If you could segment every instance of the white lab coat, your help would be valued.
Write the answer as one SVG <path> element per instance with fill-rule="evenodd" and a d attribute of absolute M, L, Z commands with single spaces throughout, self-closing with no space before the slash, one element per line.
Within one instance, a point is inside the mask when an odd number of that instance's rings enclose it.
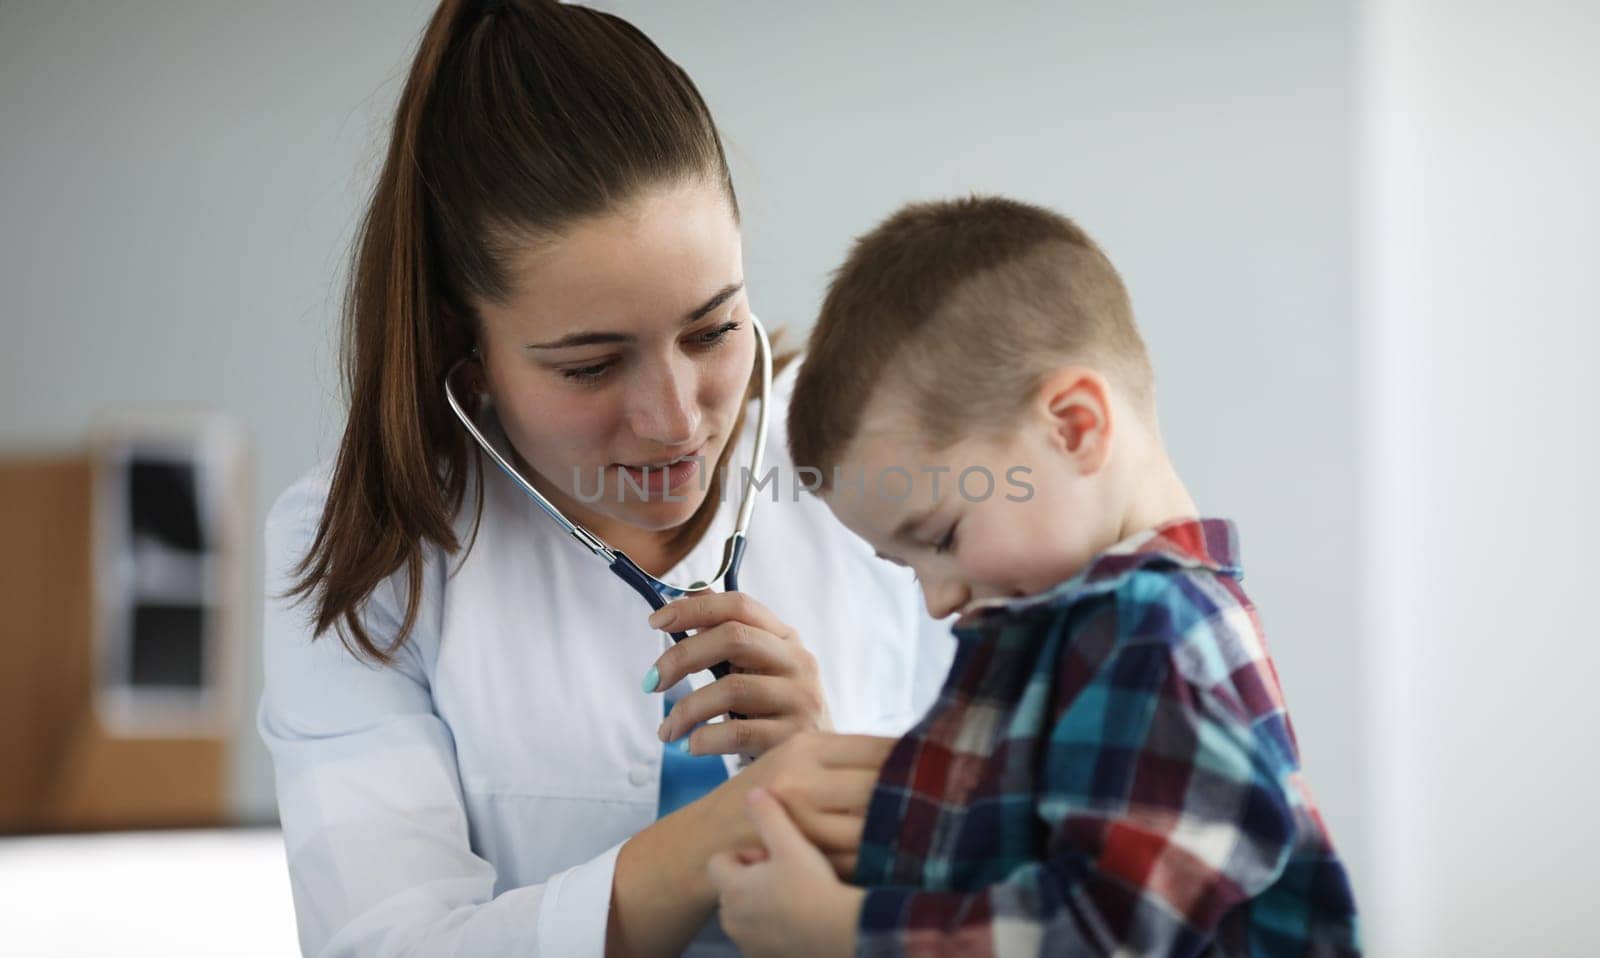
<path fill-rule="evenodd" d="M 265 618 L 265 688 L 259 730 L 272 752 L 301 945 L 306 955 L 506 955 L 559 957 L 602 955 L 615 859 L 620 844 L 655 819 L 661 759 L 662 696 L 641 694 L 639 681 L 669 640 L 646 624 L 649 607 L 597 559 L 565 537 L 504 475 L 486 469 L 483 520 L 469 557 L 447 578 L 459 559 L 428 550 L 422 607 L 410 640 L 393 666 L 380 669 L 353 658 L 333 633 L 312 642 L 306 608 L 269 597 Z M 794 374 L 790 369 L 776 381 L 767 458 L 780 475 L 757 504 L 740 585 L 795 629 L 817 658 L 836 729 L 897 735 L 921 715 L 942 679 L 954 645 L 946 625 L 929 620 L 909 572 L 881 561 L 808 493 L 795 494 L 783 423 Z M 328 465 L 286 490 L 270 512 L 266 533 L 268 596 L 281 595 L 310 541 L 327 492 Z M 665 579 L 688 582 L 713 574 L 737 506 L 737 490 L 730 492 L 704 541 Z M 369 601 L 365 619 L 379 641 L 395 633 L 403 608 L 403 576 L 395 576 Z M 733 462 L 746 463 L 756 417 L 751 415 Z M 455 525 L 464 542 L 472 516 L 471 495 Z M 698 939 L 709 952 L 717 935 L 713 926 Z"/>

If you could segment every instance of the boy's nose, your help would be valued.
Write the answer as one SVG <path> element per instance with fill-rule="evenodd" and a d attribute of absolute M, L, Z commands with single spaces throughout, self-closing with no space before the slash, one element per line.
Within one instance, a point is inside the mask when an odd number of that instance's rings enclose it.
<path fill-rule="evenodd" d="M 964 584 L 950 579 L 936 582 L 924 582 L 923 590 L 926 608 L 933 619 L 941 619 L 961 609 L 971 600 L 971 592 Z"/>

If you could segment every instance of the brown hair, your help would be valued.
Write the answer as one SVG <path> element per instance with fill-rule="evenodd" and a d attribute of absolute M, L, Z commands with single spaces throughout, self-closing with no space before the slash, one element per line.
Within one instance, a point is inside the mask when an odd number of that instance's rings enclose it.
<path fill-rule="evenodd" d="M 480 521 L 482 472 L 469 466 L 470 441 L 443 401 L 444 373 L 474 346 L 478 321 L 470 303 L 503 301 L 510 293 L 506 259 L 518 243 L 548 241 L 577 220 L 611 211 L 651 188 L 700 177 L 722 188 L 736 218 L 738 209 L 726 160 L 710 111 L 687 75 L 635 27 L 616 16 L 551 0 L 443 0 L 422 35 L 397 107 L 389 149 L 358 234 L 343 312 L 342 367 L 350 407 L 324 510 L 290 596 L 314 598 L 316 635 L 335 625 L 350 651 L 387 663 L 403 645 L 415 624 L 422 590 L 425 539 L 454 554 L 462 547 L 452 527 L 471 480 L 477 484 Z M 380 583 L 403 567 L 408 585 L 403 621 L 393 641 L 380 646 L 361 623 L 360 607 Z M 696 541 L 710 523 L 721 495 L 715 484 L 697 513 L 674 536 L 675 544 Z"/>
<path fill-rule="evenodd" d="M 1093 365 L 1125 392 L 1143 414 L 1153 415 L 1153 373 L 1121 278 L 1099 247 L 1073 221 L 1048 209 L 1003 198 L 977 197 L 908 205 L 858 239 L 830 285 L 794 388 L 787 423 L 795 465 L 819 469 L 826 489 L 834 468 L 861 426 L 861 416 L 878 389 L 891 382 L 930 444 L 939 449 L 970 433 L 996 434 L 1011 425 L 1043 380 L 1064 358 Z"/>

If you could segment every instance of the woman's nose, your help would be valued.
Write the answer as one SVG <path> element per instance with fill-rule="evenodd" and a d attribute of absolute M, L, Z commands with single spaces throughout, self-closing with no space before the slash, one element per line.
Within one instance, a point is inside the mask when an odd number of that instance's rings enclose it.
<path fill-rule="evenodd" d="M 637 436 L 664 446 L 681 446 L 696 439 L 700 424 L 700 418 L 693 374 L 668 364 L 643 378 L 630 397 L 629 419 L 631 428 Z"/>

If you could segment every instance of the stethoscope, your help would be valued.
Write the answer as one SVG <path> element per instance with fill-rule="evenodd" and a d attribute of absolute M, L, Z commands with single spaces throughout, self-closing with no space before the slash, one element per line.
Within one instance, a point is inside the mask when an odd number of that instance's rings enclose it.
<path fill-rule="evenodd" d="M 600 537 L 570 520 L 520 473 L 509 457 L 496 448 L 457 398 L 452 382 L 457 372 L 474 358 L 465 357 L 450 368 L 444 380 L 447 402 L 481 449 L 545 514 L 588 551 L 608 564 L 611 572 L 638 592 L 655 610 L 686 595 L 710 589 L 720 581 L 726 591 L 738 591 L 738 575 L 748 540 L 748 530 L 756 498 L 756 478 L 760 475 L 766 445 L 772 372 L 771 346 L 766 332 L 753 313 L 750 318 L 758 342 L 757 362 L 760 373 L 760 403 L 754 445 L 733 532 L 725 542 L 723 559 L 717 572 L 709 581 L 696 581 L 684 586 L 670 584 L 646 572 L 622 551 L 607 545 Z M 728 674 L 729 664 L 723 661 L 710 670 L 718 679 Z M 676 642 L 688 637 L 686 632 L 672 632 L 671 637 Z M 486 394 L 479 400 L 480 411 L 489 407 Z"/>

